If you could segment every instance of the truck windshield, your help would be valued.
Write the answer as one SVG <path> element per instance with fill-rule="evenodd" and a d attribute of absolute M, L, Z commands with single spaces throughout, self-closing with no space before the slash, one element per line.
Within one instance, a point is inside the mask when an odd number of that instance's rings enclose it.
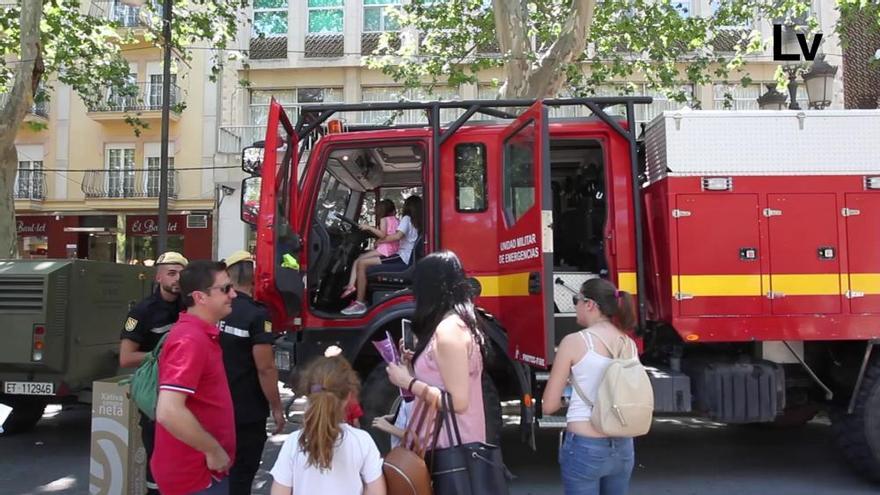
<path fill-rule="evenodd" d="M 337 218 L 345 216 L 348 210 L 352 195 L 351 189 L 344 184 L 340 182 L 333 176 L 329 174 L 325 174 L 323 178 L 317 201 L 315 215 L 316 220 L 327 227 L 340 227 L 341 221 Z"/>

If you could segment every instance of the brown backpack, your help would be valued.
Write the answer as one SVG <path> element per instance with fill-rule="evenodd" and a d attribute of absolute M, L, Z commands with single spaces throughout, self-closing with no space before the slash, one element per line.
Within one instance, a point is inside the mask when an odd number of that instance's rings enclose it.
<path fill-rule="evenodd" d="M 388 495 L 433 495 L 432 483 L 430 470 L 425 461 L 425 453 L 433 448 L 442 423 L 438 420 L 439 414 L 439 404 L 432 404 L 419 400 L 413 412 L 400 445 L 389 452 L 384 459 L 383 469 Z"/>

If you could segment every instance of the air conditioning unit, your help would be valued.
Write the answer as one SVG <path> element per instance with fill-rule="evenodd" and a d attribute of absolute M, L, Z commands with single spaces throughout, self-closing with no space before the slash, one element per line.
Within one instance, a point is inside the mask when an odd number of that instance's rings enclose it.
<path fill-rule="evenodd" d="M 204 214 L 191 214 L 187 216 L 186 221 L 186 225 L 188 229 L 203 229 L 208 228 L 208 215 Z"/>

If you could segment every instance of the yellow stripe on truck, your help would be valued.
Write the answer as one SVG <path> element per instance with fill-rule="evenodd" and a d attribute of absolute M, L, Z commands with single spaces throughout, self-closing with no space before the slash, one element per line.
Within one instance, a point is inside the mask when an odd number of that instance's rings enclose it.
<path fill-rule="evenodd" d="M 861 292 L 867 295 L 876 295 L 880 294 L 880 273 L 851 273 L 849 276 L 850 287 L 846 289 Z"/>
<path fill-rule="evenodd" d="M 867 294 L 880 294 L 880 273 L 869 273 L 851 274 L 843 273 L 841 274 L 783 274 L 761 275 L 730 275 L 722 274 L 673 276 L 671 281 L 673 294 L 678 293 L 704 297 L 719 296 L 763 296 L 770 291 L 792 296 L 806 296 L 839 295 L 851 290 Z"/>
<path fill-rule="evenodd" d="M 833 274 L 771 274 L 771 288 L 773 292 L 778 292 L 787 296 L 810 295 L 838 295 L 842 293 L 839 274 L 835 273 Z"/>
<path fill-rule="evenodd" d="M 635 295 L 637 292 L 637 278 L 635 272 L 618 272 L 618 289 L 629 293 Z"/>
<path fill-rule="evenodd" d="M 482 287 L 481 297 L 487 297 L 518 296 L 529 296 L 528 288 L 529 276 L 529 272 L 513 274 L 505 275 L 495 275 L 479 276 L 475 277 Z"/>
<path fill-rule="evenodd" d="M 762 296 L 762 277 L 758 275 L 684 275 L 673 277 L 673 292 L 678 292 L 695 296 Z"/>

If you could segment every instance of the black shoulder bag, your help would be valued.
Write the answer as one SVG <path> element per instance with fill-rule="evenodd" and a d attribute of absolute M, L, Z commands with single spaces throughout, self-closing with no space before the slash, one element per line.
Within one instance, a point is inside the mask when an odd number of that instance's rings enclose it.
<path fill-rule="evenodd" d="M 429 464 L 431 468 L 434 495 L 480 495 L 484 494 L 505 495 L 509 494 L 508 481 L 513 478 L 504 464 L 500 447 L 482 442 L 462 443 L 451 394 L 443 391 L 441 413 L 450 447 L 430 451 Z"/>

